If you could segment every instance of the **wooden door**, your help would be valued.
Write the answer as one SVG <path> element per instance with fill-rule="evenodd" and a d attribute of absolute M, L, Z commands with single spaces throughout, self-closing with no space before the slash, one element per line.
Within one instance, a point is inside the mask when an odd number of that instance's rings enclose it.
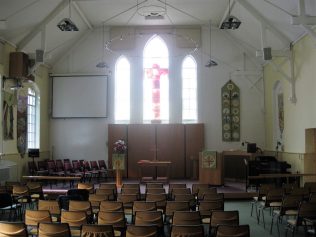
<path fill-rule="evenodd" d="M 128 178 L 139 178 L 139 169 L 137 163 L 140 160 L 151 160 L 155 159 L 156 149 L 156 143 L 155 126 L 151 124 L 129 124 L 128 127 Z M 154 168 L 152 167 L 142 171 L 143 176 L 154 176 Z"/>
<path fill-rule="evenodd" d="M 186 178 L 191 178 L 198 179 L 199 175 L 198 172 L 199 156 L 199 152 L 201 152 L 204 148 L 204 124 L 186 124 L 185 127 L 185 150 L 186 158 L 185 156 L 186 168 Z"/>
<path fill-rule="evenodd" d="M 156 132 L 157 154 L 157 160 L 167 161 L 171 161 L 172 163 L 170 167 L 170 178 L 181 179 L 185 178 L 185 166 L 184 141 L 185 143 L 184 136 L 184 124 L 156 124 Z M 158 176 L 165 176 L 165 168 L 160 167 L 162 168 L 158 168 L 157 173 Z"/>

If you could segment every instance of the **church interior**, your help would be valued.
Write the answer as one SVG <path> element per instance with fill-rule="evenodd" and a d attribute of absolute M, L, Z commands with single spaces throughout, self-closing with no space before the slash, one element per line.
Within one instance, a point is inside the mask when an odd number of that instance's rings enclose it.
<path fill-rule="evenodd" d="M 220 237 L 281 236 L 316 236 L 316 110 L 313 104 L 316 70 L 316 0 L 55 0 L 2 0 L 0 4 L 0 80 L 1 84 L 0 169 L 0 237 L 20 237 L 25 236 L 53 237 L 57 236 L 108 237 L 114 236 L 139 237 L 195 237 L 216 236 Z"/>

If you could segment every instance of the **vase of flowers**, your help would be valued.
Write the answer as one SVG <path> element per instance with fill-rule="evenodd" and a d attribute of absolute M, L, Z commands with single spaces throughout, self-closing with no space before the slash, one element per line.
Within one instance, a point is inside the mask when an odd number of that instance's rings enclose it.
<path fill-rule="evenodd" d="M 127 145 L 125 141 L 121 139 L 120 139 L 116 141 L 113 146 L 112 165 L 114 170 L 116 170 L 116 185 L 119 187 L 123 186 L 122 185 L 122 173 L 121 171 L 125 169 L 125 158 L 127 150 Z"/>

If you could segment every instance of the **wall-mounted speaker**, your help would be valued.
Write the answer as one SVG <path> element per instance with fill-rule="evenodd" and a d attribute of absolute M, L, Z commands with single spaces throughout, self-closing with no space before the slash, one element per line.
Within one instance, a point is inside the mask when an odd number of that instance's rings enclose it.
<path fill-rule="evenodd" d="M 263 59 L 266 60 L 272 60 L 272 52 L 271 47 L 266 47 L 268 48 L 263 48 Z"/>
<path fill-rule="evenodd" d="M 38 63 L 43 63 L 44 61 L 44 51 L 40 49 L 36 49 L 35 58 L 35 62 Z"/>

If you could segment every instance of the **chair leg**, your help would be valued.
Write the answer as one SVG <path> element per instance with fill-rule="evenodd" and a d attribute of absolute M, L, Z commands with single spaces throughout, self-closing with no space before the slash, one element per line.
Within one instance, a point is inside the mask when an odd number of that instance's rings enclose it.
<path fill-rule="evenodd" d="M 265 224 L 264 213 L 264 209 L 262 207 L 262 216 L 264 228 L 265 228 Z"/>
<path fill-rule="evenodd" d="M 270 234 L 272 234 L 273 224 L 275 215 L 273 214 L 272 216 L 270 230 Z"/>

